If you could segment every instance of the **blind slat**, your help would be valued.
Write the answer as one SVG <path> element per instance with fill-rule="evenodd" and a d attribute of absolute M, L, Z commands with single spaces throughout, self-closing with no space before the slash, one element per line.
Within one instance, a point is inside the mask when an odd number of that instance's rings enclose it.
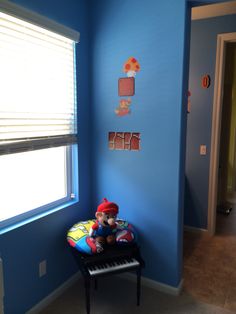
<path fill-rule="evenodd" d="M 56 119 L 54 120 L 66 119 L 73 120 L 74 118 L 74 111 L 72 111 L 72 107 L 68 107 L 66 111 L 64 112 L 50 112 L 50 111 L 45 113 L 41 112 L 17 112 L 0 111 L 0 119 L 25 119 L 27 120 L 32 119 L 51 120 Z"/>
<path fill-rule="evenodd" d="M 58 38 L 55 34 L 44 29 L 33 26 L 35 25 L 23 23 L 22 25 L 18 22 L 22 20 L 18 20 L 20 19 L 14 21 L 14 20 L 9 21 L 9 15 L 7 16 L 4 14 L 0 12 L 0 27 L 4 27 L 12 30 L 30 35 L 37 38 L 48 37 L 54 43 L 60 45 L 58 46 L 65 45 L 63 46 L 70 45 L 71 41 L 71 40 L 61 36 L 60 36 L 59 40 Z"/>
<path fill-rule="evenodd" d="M 78 144 L 78 137 L 75 135 L 65 135 L 63 136 L 39 137 L 35 138 L 25 138 L 19 141 L 17 140 L 19 139 L 13 139 L 8 141 L 2 142 L 0 141 L 1 145 L 0 146 L 0 155 L 15 153 L 40 149 L 42 149 L 61 146 L 65 146 L 69 145 Z"/>
<path fill-rule="evenodd" d="M 70 55 L 71 51 L 69 47 L 63 45 L 59 46 L 45 40 L 39 39 L 40 38 L 35 38 L 31 36 L 27 36 L 26 34 L 22 34 L 20 33 L 14 32 L 7 28 L 0 27 L 0 34 L 3 40 L 4 39 L 6 41 L 10 42 L 10 43 L 14 41 L 19 45 L 22 41 L 27 41 L 28 44 L 30 44 L 52 49 L 55 51 L 68 53 L 66 54 Z"/>
<path fill-rule="evenodd" d="M 59 38 L 63 40 L 72 40 L 75 42 L 79 42 L 80 34 L 76 31 L 55 22 L 43 16 L 31 11 L 24 8 L 6 0 L 1 0 L 0 5 L 0 10 L 2 15 L 5 14 L 9 15 L 11 21 L 13 22 L 20 23 L 26 25 L 34 25 L 35 28 L 39 27 L 45 29 L 49 35 L 52 33 L 54 37 Z"/>
<path fill-rule="evenodd" d="M 39 119 L 37 120 L 15 120 L 3 119 L 2 118 L 0 127 L 10 126 L 13 127 L 24 126 L 28 127 L 33 126 L 44 126 L 49 125 L 53 126 L 60 125 L 68 125 L 68 122 L 71 121 L 67 119 L 63 120 L 60 120 L 56 119 L 48 121 L 47 120 L 43 120 L 43 121 Z M 50 121 L 50 125 L 49 123 Z"/>
<path fill-rule="evenodd" d="M 77 142 L 76 96 L 75 75 L 75 42 L 45 29 L 0 12 L 0 84 L 2 89 L 0 95 L 0 154 L 65 145 Z"/>

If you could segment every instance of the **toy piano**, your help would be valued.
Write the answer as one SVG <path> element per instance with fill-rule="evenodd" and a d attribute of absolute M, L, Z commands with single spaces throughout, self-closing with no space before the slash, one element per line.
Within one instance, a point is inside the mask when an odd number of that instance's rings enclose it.
<path fill-rule="evenodd" d="M 141 271 L 145 264 L 142 258 L 140 253 L 140 249 L 137 244 L 130 244 L 128 245 L 115 245 L 107 247 L 102 253 L 91 255 L 84 253 L 79 252 L 75 247 L 71 247 L 72 252 L 77 262 L 82 274 L 84 278 L 86 298 L 86 304 L 87 314 L 91 313 L 90 312 L 90 285 L 91 279 L 95 279 L 95 287 L 97 287 L 97 278 L 104 276 L 115 274 L 123 272 L 135 271 L 137 275 L 137 305 L 141 304 L 140 303 L 141 277 Z"/>

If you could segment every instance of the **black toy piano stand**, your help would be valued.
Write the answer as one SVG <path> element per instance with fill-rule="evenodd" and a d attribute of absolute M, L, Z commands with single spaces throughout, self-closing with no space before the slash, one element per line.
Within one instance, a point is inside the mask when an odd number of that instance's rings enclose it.
<path fill-rule="evenodd" d="M 142 269 L 145 265 L 145 264 L 140 254 L 140 250 L 138 246 L 134 245 L 132 246 L 128 246 L 120 247 L 114 246 L 107 248 L 103 252 L 96 255 L 88 255 L 81 253 L 76 249 L 71 247 L 72 252 L 75 259 L 80 269 L 84 279 L 87 314 L 90 314 L 90 294 L 91 280 L 94 279 L 95 281 L 95 290 L 97 287 L 97 278 L 130 271 L 135 271 L 137 275 L 137 306 L 141 305 L 140 304 L 141 286 L 141 275 Z M 92 268 L 95 272 L 90 273 Z M 96 269 L 99 271 L 96 273 Z"/>

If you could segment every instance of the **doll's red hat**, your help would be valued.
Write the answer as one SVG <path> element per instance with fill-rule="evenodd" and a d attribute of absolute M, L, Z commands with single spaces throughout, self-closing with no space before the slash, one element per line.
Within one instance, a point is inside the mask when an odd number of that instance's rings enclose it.
<path fill-rule="evenodd" d="M 97 212 L 102 212 L 106 213 L 107 212 L 111 212 L 115 214 L 119 213 L 118 212 L 118 208 L 119 209 L 118 205 L 112 202 L 110 202 L 105 198 L 104 198 L 102 203 L 97 207 Z"/>

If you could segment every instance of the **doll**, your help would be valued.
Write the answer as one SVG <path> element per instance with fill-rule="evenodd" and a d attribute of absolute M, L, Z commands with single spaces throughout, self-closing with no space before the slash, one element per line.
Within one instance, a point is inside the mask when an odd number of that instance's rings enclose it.
<path fill-rule="evenodd" d="M 102 203 L 97 207 L 97 210 L 95 214 L 96 219 L 97 219 L 95 223 L 91 226 L 89 234 L 91 237 L 95 238 L 96 245 L 97 247 L 97 251 L 99 252 L 103 251 L 103 247 L 105 244 L 112 245 L 116 242 L 116 237 L 115 235 L 117 230 L 116 217 L 118 213 L 118 205 L 112 202 L 110 202 L 105 198 L 104 198 Z"/>

